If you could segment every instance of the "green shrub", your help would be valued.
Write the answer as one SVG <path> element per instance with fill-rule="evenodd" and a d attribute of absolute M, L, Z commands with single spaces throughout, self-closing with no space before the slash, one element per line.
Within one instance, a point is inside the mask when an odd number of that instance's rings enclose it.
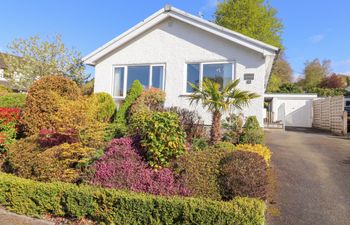
<path fill-rule="evenodd" d="M 169 160 L 175 158 L 179 156 L 184 153 L 185 147 L 185 133 L 182 128 L 179 122 L 178 115 L 174 113 L 168 112 L 153 112 L 151 116 L 147 117 L 142 128 L 141 133 L 141 146 L 146 152 L 146 158 L 148 162 L 151 167 L 157 168 L 168 165 Z"/>
<path fill-rule="evenodd" d="M 222 127 L 224 128 L 223 139 L 225 141 L 232 142 L 230 143 L 237 144 L 239 141 L 240 135 L 242 134 L 243 130 L 243 115 L 241 114 L 235 115 L 237 114 L 230 114 L 229 116 L 225 118 L 222 122 Z"/>
<path fill-rule="evenodd" d="M 62 76 L 46 76 L 35 82 L 29 89 L 23 113 L 23 123 L 25 124 L 28 135 L 36 134 L 43 128 L 51 128 L 53 123 L 52 118 L 52 114 L 56 112 L 58 108 L 56 99 L 51 98 L 53 93 L 58 96 L 70 100 L 77 100 L 80 96 L 80 90 L 76 83 L 69 79 Z"/>
<path fill-rule="evenodd" d="M 251 116 L 249 117 L 248 117 L 245 123 L 244 128 L 243 134 L 240 136 L 240 140 L 239 143 L 242 144 L 262 144 L 264 143 L 265 135 L 263 130 L 260 126 L 255 116 Z"/>
<path fill-rule="evenodd" d="M 212 146 L 212 148 L 217 149 L 227 150 L 231 151 L 235 150 L 235 145 L 230 142 L 225 141 L 221 141 L 216 143 Z"/>
<path fill-rule="evenodd" d="M 107 125 L 105 132 L 104 138 L 105 142 L 108 142 L 114 138 L 118 138 L 123 137 L 127 134 L 128 130 L 128 128 L 126 125 L 119 123 L 111 123 Z"/>
<path fill-rule="evenodd" d="M 339 88 L 327 88 L 313 87 L 309 87 L 311 88 L 306 88 L 306 92 L 309 93 L 315 93 L 320 97 L 338 96 L 342 96 L 348 93 L 347 92 L 345 89 Z"/>
<path fill-rule="evenodd" d="M 116 105 L 111 95 L 107 93 L 99 92 L 101 93 L 96 93 L 94 96 L 96 97 L 98 106 L 96 107 L 98 108 L 97 113 L 97 119 L 102 122 L 109 122 L 114 114 L 116 109 Z"/>
<path fill-rule="evenodd" d="M 10 93 L 8 94 L 0 96 L 0 108 L 23 108 L 25 103 L 26 98 L 26 94 L 18 93 Z"/>
<path fill-rule="evenodd" d="M 244 125 L 244 128 L 245 130 L 250 129 L 259 129 L 261 128 L 257 119 L 256 116 L 249 116 L 246 121 Z"/>
<path fill-rule="evenodd" d="M 239 151 L 235 151 L 221 161 L 221 167 L 219 179 L 220 188 L 222 197 L 226 200 L 230 200 L 237 196 L 244 197 L 251 197 L 263 199 L 266 199 L 267 183 L 267 166 L 264 159 L 256 153 L 252 152 Z"/>
<path fill-rule="evenodd" d="M 260 128 L 258 129 L 246 129 L 240 137 L 240 144 L 263 144 L 265 139 L 265 135 L 263 130 Z"/>
<path fill-rule="evenodd" d="M 39 217 L 45 214 L 50 214 L 54 216 L 63 216 L 71 218 L 87 218 L 95 221 L 100 224 L 147 224 L 151 225 L 168 224 L 241 224 L 260 225 L 264 224 L 264 217 L 265 205 L 263 201 L 246 198 L 236 198 L 229 202 L 221 202 L 203 199 L 183 198 L 177 197 L 167 198 L 110 189 L 106 189 L 83 185 L 79 186 L 72 184 L 58 183 L 42 183 L 15 177 L 16 176 L 0 173 L 0 204 L 5 206 L 10 210 L 16 213 Z"/>
<path fill-rule="evenodd" d="M 218 181 L 218 177 L 220 169 L 220 161 L 230 152 L 226 150 L 219 150 L 219 149 L 215 151 L 206 149 L 208 150 L 196 151 L 189 152 L 182 156 L 177 159 L 173 164 L 173 168 L 176 174 L 181 182 L 189 191 L 191 196 L 208 198 L 216 200 L 221 200 L 221 196 Z"/>
<path fill-rule="evenodd" d="M 165 93 L 159 89 L 155 88 L 149 88 L 151 89 L 143 90 L 141 94 L 130 107 L 128 113 L 128 135 L 141 135 L 143 127 L 147 125 L 146 121 L 150 120 L 153 111 L 163 111 L 163 104 L 165 100 Z"/>
<path fill-rule="evenodd" d="M 200 151 L 204 150 L 208 148 L 208 140 L 205 138 L 193 138 L 192 141 L 192 150 L 196 151 Z"/>
<path fill-rule="evenodd" d="M 129 109 L 131 106 L 135 101 L 141 94 L 143 89 L 142 86 L 142 85 L 138 80 L 134 80 L 126 96 L 125 100 L 121 105 L 118 110 L 116 114 L 114 122 L 117 123 L 126 125 L 127 121 L 127 117 Z"/>

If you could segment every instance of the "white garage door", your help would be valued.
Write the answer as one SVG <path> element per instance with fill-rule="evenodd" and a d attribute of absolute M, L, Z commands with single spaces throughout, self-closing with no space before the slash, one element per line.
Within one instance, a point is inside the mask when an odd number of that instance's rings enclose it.
<path fill-rule="evenodd" d="M 289 99 L 287 100 L 281 100 L 284 102 L 285 108 L 285 126 L 302 127 L 311 127 L 312 125 L 312 100 L 300 100 L 302 99 L 294 100 Z"/>

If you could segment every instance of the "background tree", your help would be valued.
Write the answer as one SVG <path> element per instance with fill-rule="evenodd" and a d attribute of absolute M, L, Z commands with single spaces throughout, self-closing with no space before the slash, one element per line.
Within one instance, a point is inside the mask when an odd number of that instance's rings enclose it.
<path fill-rule="evenodd" d="M 330 76 L 324 77 L 321 82 L 320 85 L 321 88 L 345 88 L 346 84 L 341 76 L 338 76 L 338 75 L 334 73 Z"/>
<path fill-rule="evenodd" d="M 217 5 L 217 8 L 215 14 L 215 22 L 220 25 L 232 30 L 280 48 L 283 48 L 282 44 L 281 37 L 283 26 L 282 22 L 276 17 L 277 11 L 273 8 L 267 3 L 263 0 L 225 0 Z"/>
<path fill-rule="evenodd" d="M 274 92 L 279 92 L 280 87 L 282 84 L 289 83 L 292 81 L 292 69 L 290 65 L 285 58 L 285 56 L 283 52 L 281 52 L 278 56 L 273 65 L 270 78 L 268 83 L 267 92 L 273 93 Z"/>
<path fill-rule="evenodd" d="M 304 73 L 303 71 L 304 76 L 304 80 L 302 84 L 306 87 L 315 87 L 319 85 L 321 83 L 322 79 L 326 77 L 330 72 L 330 67 L 331 61 L 329 60 L 325 60 L 321 63 L 319 59 L 315 59 L 312 61 L 307 61 L 305 64 Z"/>
<path fill-rule="evenodd" d="M 267 88 L 266 92 L 271 93 L 279 92 L 279 89 L 282 84 L 281 78 L 276 74 L 274 74 L 272 73 L 269 80 Z"/>
<path fill-rule="evenodd" d="M 281 85 L 279 89 L 279 93 L 301 93 L 303 92 L 302 88 L 295 83 L 285 83 Z"/>
<path fill-rule="evenodd" d="M 209 79 L 204 79 L 202 84 L 202 88 L 197 87 L 195 84 L 190 84 L 194 91 L 189 97 L 191 104 L 195 103 L 197 104 L 200 102 L 203 106 L 205 108 L 212 113 L 211 141 L 212 145 L 221 140 L 221 117 L 223 112 L 236 108 L 241 109 L 248 104 L 253 98 L 257 98 L 259 95 L 251 92 L 239 90 L 237 87 L 239 83 L 239 80 L 236 80 L 227 84 L 224 88 L 218 83 Z"/>
<path fill-rule="evenodd" d="M 271 72 L 271 76 L 273 76 L 274 75 L 279 77 L 281 81 L 281 83 L 290 83 L 292 80 L 292 75 L 293 71 L 290 65 L 287 61 L 283 52 L 281 52 L 276 59 Z"/>
<path fill-rule="evenodd" d="M 81 59 L 81 54 L 73 48 L 71 49 L 66 48 L 63 43 L 60 35 L 57 35 L 52 38 L 49 37 L 43 41 L 39 36 L 34 36 L 27 39 L 17 39 L 8 45 L 8 54 L 2 54 L 6 66 L 5 75 L 9 80 L 13 88 L 20 90 L 27 90 L 32 83 L 44 76 L 55 75 L 62 75 L 75 81 L 80 84 L 87 79 L 85 72 L 85 67 Z"/>

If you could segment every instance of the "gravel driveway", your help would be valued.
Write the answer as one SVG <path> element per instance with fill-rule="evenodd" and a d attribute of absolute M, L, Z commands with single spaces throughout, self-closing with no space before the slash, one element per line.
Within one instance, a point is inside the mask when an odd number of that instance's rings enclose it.
<path fill-rule="evenodd" d="M 270 208 L 276 208 L 275 213 L 268 215 L 268 225 L 350 225 L 350 139 L 347 139 L 309 130 L 300 129 L 287 131 L 273 130 L 266 131 L 267 137 L 267 144 L 271 149 L 273 153 L 272 164 L 273 171 L 275 172 L 277 188 L 273 199 L 276 203 Z"/>

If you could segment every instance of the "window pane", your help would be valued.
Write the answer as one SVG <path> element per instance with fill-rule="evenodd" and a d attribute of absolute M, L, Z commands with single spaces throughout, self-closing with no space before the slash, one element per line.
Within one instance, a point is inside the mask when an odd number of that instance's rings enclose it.
<path fill-rule="evenodd" d="M 115 68 L 114 77 L 113 95 L 114 96 L 123 96 L 124 84 L 124 68 L 122 67 L 118 67 L 120 68 Z"/>
<path fill-rule="evenodd" d="M 139 80 L 143 87 L 145 89 L 149 87 L 149 77 L 150 67 L 148 66 L 129 66 L 128 69 L 127 88 L 128 91 L 134 80 Z"/>
<path fill-rule="evenodd" d="M 227 83 L 232 80 L 232 64 L 228 63 L 224 63 L 226 64 L 204 64 L 203 67 L 203 79 L 206 78 L 207 78 L 216 82 L 220 84 L 222 90 L 222 87 L 226 86 Z"/>
<path fill-rule="evenodd" d="M 193 92 L 193 89 L 189 83 L 195 84 L 198 88 L 199 84 L 199 82 L 200 76 L 199 71 L 200 65 L 198 64 L 188 64 L 187 67 L 187 90 L 186 88 L 187 93 L 189 93 Z"/>
<path fill-rule="evenodd" d="M 164 79 L 163 75 L 163 71 L 164 67 L 162 66 L 153 66 L 152 69 L 152 86 L 156 88 L 163 89 L 161 90 L 165 89 L 163 87 L 163 79 Z"/>

